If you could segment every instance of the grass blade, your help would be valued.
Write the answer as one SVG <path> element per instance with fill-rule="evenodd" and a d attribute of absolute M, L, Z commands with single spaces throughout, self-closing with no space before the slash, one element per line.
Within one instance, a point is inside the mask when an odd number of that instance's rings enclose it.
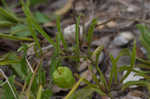
<path fill-rule="evenodd" d="M 12 93 L 14 97 L 14 99 L 19 99 L 17 98 L 16 90 L 14 86 L 14 79 L 16 77 L 12 76 L 8 78 L 2 70 L 2 69 L 0 69 L 1 75 L 2 74 L 6 81 L 7 82 L 8 86 L 6 85 L 6 86 L 2 86 L 5 87 L 5 91 L 7 91 L 7 94 L 6 97 L 8 98 L 8 97 L 11 97 L 11 96 L 7 96 L 7 95 L 12 95 L 10 94 L 10 90 Z M 10 87 L 8 88 L 8 87 Z M 9 89 L 9 88 L 11 88 Z"/>
<path fill-rule="evenodd" d="M 9 35 L 2 33 L 0 33 L 0 38 L 2 38 L 14 40 L 27 41 L 33 41 L 33 39 L 25 37 L 20 37 Z"/>
<path fill-rule="evenodd" d="M 99 67 L 99 63 L 98 59 L 99 61 L 99 56 L 101 53 L 104 47 L 102 46 L 98 47 L 93 53 L 92 56 L 96 56 L 96 60 L 95 63 L 97 71 L 99 72 L 100 78 L 102 82 L 106 89 L 109 89 L 104 75 L 103 76 L 103 72 L 102 72 Z"/>
<path fill-rule="evenodd" d="M 144 47 L 145 48 L 146 48 L 148 54 L 147 55 L 149 59 L 150 57 L 150 39 L 149 41 L 150 35 L 150 31 L 148 27 L 144 25 L 140 24 L 138 24 L 137 27 L 139 29 L 141 33 L 140 40 L 142 44 Z"/>
<path fill-rule="evenodd" d="M 110 57 L 112 64 L 112 68 L 110 73 L 110 77 L 109 75 L 110 79 L 109 77 L 110 86 L 110 88 L 113 80 L 113 76 L 116 84 L 117 82 L 117 74 L 118 76 L 117 62 L 118 62 L 120 57 L 125 55 L 129 56 L 127 55 L 131 55 L 130 54 L 128 49 L 125 49 L 121 50 L 118 56 L 114 59 L 114 58 L 111 54 Z M 127 67 L 125 66 L 121 66 L 121 70 L 118 71 L 120 71 L 125 69 Z M 123 67 L 123 68 L 122 69 L 122 67 Z"/>
<path fill-rule="evenodd" d="M 109 83 L 110 81 L 110 89 L 112 84 L 113 78 L 114 78 L 116 84 L 117 82 L 117 73 L 118 75 L 117 70 L 117 63 L 119 59 L 119 55 L 115 60 L 114 58 L 111 54 L 110 57 L 112 64 L 112 68 L 110 74 Z"/>
<path fill-rule="evenodd" d="M 131 72 L 135 64 L 136 60 L 136 41 L 134 41 L 134 44 L 131 55 L 130 56 L 131 58 L 130 69 L 129 68 L 127 72 L 121 80 L 121 83 L 126 79 Z"/>
<path fill-rule="evenodd" d="M 79 86 L 80 84 L 83 80 L 83 78 L 80 78 L 78 82 L 75 84 L 71 90 L 64 99 L 69 99 L 69 98 L 75 91 Z"/>
<path fill-rule="evenodd" d="M 41 84 L 40 86 L 37 94 L 37 98 L 35 99 L 41 99 L 43 86 Z"/>
<path fill-rule="evenodd" d="M 142 86 L 146 86 L 147 88 L 148 82 L 144 81 L 130 81 L 126 83 L 122 86 L 122 90 L 124 90 L 130 86 L 135 85 Z"/>
<path fill-rule="evenodd" d="M 0 21 L 0 27 L 10 27 L 14 25 L 15 24 L 9 21 L 3 20 L 5 21 L 1 20 Z"/>
<path fill-rule="evenodd" d="M 0 8 L 0 15 L 2 16 L 6 19 L 10 21 L 15 23 L 19 22 L 19 18 L 18 18 L 11 12 L 6 10 L 1 7 Z"/>
<path fill-rule="evenodd" d="M 88 48 L 89 54 L 90 52 L 90 45 L 92 41 L 94 30 L 95 27 L 97 23 L 97 21 L 98 20 L 94 19 L 93 18 L 92 23 L 89 28 L 88 31 L 87 38 Z"/>
<path fill-rule="evenodd" d="M 33 28 L 31 21 L 29 17 L 27 17 L 27 21 L 28 27 L 34 40 L 36 45 L 38 48 L 39 50 L 40 48 L 40 52 L 42 55 L 42 49 L 41 49 L 39 41 L 37 37 L 36 32 Z M 38 56 L 38 55 L 37 54 L 37 56 Z"/>
<path fill-rule="evenodd" d="M 29 6 L 28 8 L 27 4 L 24 3 L 23 0 L 21 0 L 22 6 L 22 8 L 26 16 L 28 17 L 31 22 L 31 23 L 40 34 L 41 32 L 41 35 L 47 39 L 49 43 L 51 43 L 56 49 L 56 44 L 55 43 L 49 36 L 41 27 L 35 19 L 30 11 Z"/>
<path fill-rule="evenodd" d="M 62 32 L 61 33 L 61 28 L 60 17 L 58 15 L 56 22 L 58 32 L 63 45 L 65 50 L 67 50 L 67 44 L 65 40 L 64 41 L 64 36 Z"/>
<path fill-rule="evenodd" d="M 75 43 L 76 41 L 75 51 L 77 58 L 77 62 L 81 61 L 80 60 L 80 49 L 79 40 L 80 32 L 79 31 L 80 27 L 79 29 L 80 19 L 80 15 L 77 19 L 76 27 L 75 30 L 76 30 L 75 33 Z"/>
<path fill-rule="evenodd" d="M 59 56 L 60 50 L 61 49 L 60 47 L 61 43 L 60 45 L 61 41 L 60 34 L 61 36 L 60 32 L 61 34 L 60 28 L 60 24 L 61 23 L 57 22 L 57 26 L 58 32 L 56 36 L 56 51 Z M 58 19 L 57 20 L 58 22 Z"/>

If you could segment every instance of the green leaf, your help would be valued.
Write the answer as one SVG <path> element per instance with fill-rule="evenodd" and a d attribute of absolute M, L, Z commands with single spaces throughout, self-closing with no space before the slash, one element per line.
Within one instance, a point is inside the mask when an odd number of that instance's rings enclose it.
<path fill-rule="evenodd" d="M 0 7 L 0 16 L 1 16 L 7 20 L 15 23 L 19 22 L 19 18 L 17 18 L 15 14 L 11 12 L 4 9 L 5 8 Z"/>
<path fill-rule="evenodd" d="M 31 32 L 29 31 L 28 26 L 27 26 L 23 24 L 18 24 L 15 26 L 11 27 L 10 33 L 19 37 L 24 37 L 31 36 Z"/>
<path fill-rule="evenodd" d="M 11 22 L 6 20 L 0 20 L 0 28 L 3 27 L 9 27 L 14 25 L 15 24 Z"/>
<path fill-rule="evenodd" d="M 58 55 L 60 54 L 61 50 L 60 45 L 61 47 L 61 42 L 60 33 L 57 33 L 56 38 L 56 51 Z M 58 26 L 57 25 L 57 27 L 58 27 Z"/>
<path fill-rule="evenodd" d="M 4 93 L 3 93 L 2 99 L 17 99 L 17 96 L 16 95 L 17 95 L 16 89 L 14 83 L 15 76 L 11 76 L 8 79 L 9 84 L 8 83 L 6 83 L 2 87 L 3 88 L 3 91 Z M 10 88 L 10 85 L 11 85 L 12 89 Z M 12 92 L 13 89 L 14 93 Z M 9 84 L 11 84 L 9 85 Z M 16 98 L 15 97 L 16 96 Z M 15 95 L 15 96 L 14 96 Z"/>
<path fill-rule="evenodd" d="M 6 4 L 6 0 L 1 0 L 1 2 L 4 7 L 8 7 L 7 2 Z"/>
<path fill-rule="evenodd" d="M 92 90 L 98 93 L 98 94 L 102 96 L 106 96 L 106 95 L 102 90 L 98 88 L 93 88 L 92 86 L 91 90 Z"/>
<path fill-rule="evenodd" d="M 126 56 L 130 56 L 130 52 L 128 48 L 126 48 L 122 49 L 119 53 L 119 56 L 117 57 Z"/>
<path fill-rule="evenodd" d="M 49 0 L 27 0 L 31 2 L 29 3 L 34 6 L 34 5 L 46 2 L 47 1 Z"/>
<path fill-rule="evenodd" d="M 146 49 L 148 53 L 148 57 L 150 58 L 150 38 L 149 40 L 150 36 L 150 30 L 147 26 L 140 24 L 138 24 L 137 27 L 140 31 L 141 33 L 140 40 L 142 44 Z"/>
<path fill-rule="evenodd" d="M 138 67 L 145 69 L 150 69 L 150 61 L 149 60 L 145 60 L 141 58 L 136 57 L 137 61 L 141 62 L 142 63 L 135 65 Z"/>
<path fill-rule="evenodd" d="M 6 54 L 8 55 L 6 59 L 2 60 L 4 64 L 5 61 L 6 65 L 10 65 L 12 68 L 17 74 L 18 75 L 19 75 L 23 80 L 26 74 L 22 68 L 23 68 L 21 64 L 23 64 L 20 62 L 22 62 L 20 58 L 14 53 L 10 53 Z M 8 61 L 9 64 L 7 64 Z"/>
<path fill-rule="evenodd" d="M 31 90 L 30 90 L 33 96 L 36 97 L 37 96 L 37 92 L 39 88 L 38 89 L 39 84 L 37 78 L 36 80 L 36 76 L 33 80 L 31 87 Z M 31 78 L 32 80 L 32 77 Z"/>
<path fill-rule="evenodd" d="M 108 90 L 108 86 L 104 75 L 103 74 L 103 73 L 99 67 L 99 63 L 98 59 L 99 61 L 99 56 L 101 53 L 104 47 L 105 46 L 100 46 L 96 48 L 92 55 L 92 57 L 95 57 L 96 55 L 96 61 L 95 59 L 94 63 L 98 72 L 100 76 L 101 82 L 102 80 L 103 85 L 105 85 L 105 86 Z"/>
<path fill-rule="evenodd" d="M 95 19 L 93 19 L 91 24 L 88 30 L 88 33 L 86 37 L 88 45 L 88 50 L 90 54 L 90 45 L 92 41 L 93 37 L 94 29 L 97 23 L 97 20 Z"/>
<path fill-rule="evenodd" d="M 26 4 L 31 1 L 29 1 L 25 4 L 23 0 L 21 0 L 22 8 L 27 18 L 26 18 L 28 26 L 29 29 L 31 33 L 36 45 L 35 44 L 35 48 L 37 46 L 39 50 L 40 48 L 40 54 L 43 54 L 42 53 L 42 49 L 41 49 L 39 41 L 37 37 L 35 29 L 33 28 L 33 24 L 34 25 L 32 21 L 36 21 L 35 20 L 32 15 L 28 6 L 30 5 Z M 35 54 L 38 56 L 40 55 L 37 53 Z M 40 26 L 39 25 L 39 27 L 40 27 Z M 36 50 L 35 49 L 35 51 L 36 51 Z"/>
<path fill-rule="evenodd" d="M 28 16 L 27 19 L 28 27 L 35 42 L 35 46 L 33 47 L 39 47 L 38 48 L 40 51 L 40 55 L 41 53 L 42 55 L 42 50 L 40 45 L 39 40 L 37 36 L 36 32 L 31 22 L 32 21 Z M 39 56 L 39 54 L 37 52 L 36 55 Z M 36 48 L 35 48 L 35 52 L 36 52 Z"/>
<path fill-rule="evenodd" d="M 77 19 L 77 21 L 75 29 L 75 40 L 76 44 L 75 48 L 76 60 L 78 63 L 80 60 L 80 46 L 79 41 L 80 41 L 79 37 L 80 33 L 79 29 L 80 19 L 80 15 Z"/>
<path fill-rule="evenodd" d="M 137 57 L 136 59 L 140 62 L 144 63 L 145 64 L 150 65 L 150 61 L 148 60 L 147 60 L 140 58 Z"/>
<path fill-rule="evenodd" d="M 44 86 L 46 83 L 46 73 L 43 69 L 43 68 L 40 67 L 38 71 L 37 80 L 39 85 L 40 84 Z"/>
<path fill-rule="evenodd" d="M 7 34 L 1 33 L 0 34 L 0 38 L 10 39 L 13 40 L 26 41 L 34 41 L 30 38 L 26 37 L 19 37 Z"/>
<path fill-rule="evenodd" d="M 148 43 L 141 37 L 140 36 L 140 40 L 145 49 L 146 49 L 148 58 L 150 59 L 150 47 L 149 43 Z"/>
<path fill-rule="evenodd" d="M 24 12 L 28 19 L 28 23 L 29 22 L 31 23 L 27 24 L 32 26 L 33 25 L 36 30 L 40 33 L 41 33 L 41 35 L 47 39 L 49 43 L 51 43 L 56 49 L 56 44 L 55 43 L 52 39 L 41 27 L 38 23 L 36 19 L 35 19 L 30 11 L 30 10 L 27 4 L 25 4 L 23 0 L 21 0 L 22 6 L 22 8 Z"/>
<path fill-rule="evenodd" d="M 89 46 L 92 40 L 94 29 L 97 23 L 97 20 L 95 19 L 93 19 L 91 24 L 88 30 L 87 39 L 88 44 Z"/>
<path fill-rule="evenodd" d="M 95 91 L 90 89 L 92 88 L 86 87 L 83 88 L 78 90 L 74 93 L 72 94 L 73 95 L 68 98 L 71 99 L 92 99 L 89 97 L 91 97 L 93 92 Z"/>
<path fill-rule="evenodd" d="M 14 60 L 1 60 L 0 63 L 1 66 L 4 66 L 9 65 L 14 63 L 18 63 L 18 61 Z"/>
<path fill-rule="evenodd" d="M 92 74 L 92 78 L 95 83 L 97 84 L 94 84 L 99 86 L 99 79 L 98 79 L 96 74 L 94 72 L 93 74 L 93 69 L 94 69 L 91 64 L 88 68 Z M 89 86 L 90 86 L 90 85 L 89 84 Z"/>
<path fill-rule="evenodd" d="M 136 41 L 134 41 L 134 43 L 131 54 L 130 53 L 131 60 L 130 58 L 131 63 L 130 61 L 130 67 L 129 65 L 130 68 L 127 72 L 123 77 L 121 80 L 122 83 L 128 76 L 131 72 L 135 65 L 136 59 Z"/>
<path fill-rule="evenodd" d="M 145 78 L 146 79 L 150 79 L 150 75 L 149 77 L 150 71 L 137 70 L 133 69 L 133 70 L 136 74 L 135 75 L 141 76 Z"/>
<path fill-rule="evenodd" d="M 115 60 L 114 58 L 111 54 L 110 57 L 111 61 L 112 65 L 112 68 L 110 74 L 109 83 L 110 81 L 110 87 L 111 89 L 111 85 L 113 80 L 113 77 L 116 84 L 117 82 L 117 73 L 118 75 L 117 71 L 118 73 L 117 68 L 117 63 L 120 57 L 119 58 L 119 54 Z"/>
<path fill-rule="evenodd" d="M 148 27 L 144 26 L 143 26 L 139 29 L 141 29 L 143 39 L 148 43 L 150 43 L 150 38 L 149 40 L 150 34 Z"/>
<path fill-rule="evenodd" d="M 126 65 L 124 65 L 119 68 L 119 72 L 122 72 L 130 69 L 130 67 Z"/>
<path fill-rule="evenodd" d="M 64 41 L 64 36 L 62 32 L 61 33 L 61 28 L 60 17 L 58 15 L 56 22 L 57 28 L 59 35 L 59 36 L 66 51 L 67 49 L 67 44 L 65 40 Z"/>
<path fill-rule="evenodd" d="M 131 58 L 131 67 L 134 67 L 136 60 L 136 41 L 134 41 L 134 44 L 132 49 Z"/>
<path fill-rule="evenodd" d="M 147 87 L 148 83 L 147 81 L 130 81 L 126 83 L 122 86 L 122 90 L 124 90 L 130 86 L 134 85 L 143 86 Z"/>
<path fill-rule="evenodd" d="M 36 12 L 35 15 L 35 17 L 38 22 L 44 24 L 42 23 L 46 23 L 50 21 L 50 18 L 46 15 L 40 12 Z"/>
<path fill-rule="evenodd" d="M 50 99 L 50 98 L 52 95 L 52 91 L 51 90 L 47 88 L 48 89 L 43 90 L 42 94 L 41 99 Z"/>
<path fill-rule="evenodd" d="M 57 67 L 61 65 L 60 62 L 60 58 L 56 57 L 58 56 L 56 51 L 54 51 L 54 53 L 52 57 L 51 58 L 50 71 L 50 76 L 51 78 L 54 71 L 55 71 Z"/>
<path fill-rule="evenodd" d="M 2 80 L 0 80 L 0 86 L 5 82 Z M 0 88 L 0 90 L 1 90 L 1 89 Z"/>
<path fill-rule="evenodd" d="M 43 86 L 41 85 L 40 84 L 39 89 L 37 94 L 37 98 L 35 99 L 41 99 Z"/>
<path fill-rule="evenodd" d="M 91 99 L 94 92 L 98 93 L 98 94 L 103 96 L 106 95 L 105 93 L 100 90 L 100 89 L 87 86 L 85 87 L 80 89 L 73 93 L 72 96 L 69 97 L 69 99 Z"/>

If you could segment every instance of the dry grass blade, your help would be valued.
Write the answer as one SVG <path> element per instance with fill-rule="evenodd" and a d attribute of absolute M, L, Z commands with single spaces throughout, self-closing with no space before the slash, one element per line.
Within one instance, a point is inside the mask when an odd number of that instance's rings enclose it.
<path fill-rule="evenodd" d="M 28 87 L 26 91 L 26 95 L 27 99 L 29 99 L 30 95 L 30 91 L 31 87 L 36 75 L 39 68 L 43 59 L 41 58 L 40 62 L 39 63 L 35 69 L 33 74 L 32 75 L 32 76 L 29 83 Z"/>

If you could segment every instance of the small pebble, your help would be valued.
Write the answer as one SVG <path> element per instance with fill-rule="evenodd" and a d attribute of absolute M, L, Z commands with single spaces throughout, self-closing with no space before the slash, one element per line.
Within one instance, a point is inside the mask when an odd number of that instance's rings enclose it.
<path fill-rule="evenodd" d="M 88 68 L 88 67 L 91 63 L 91 61 L 89 60 L 85 60 L 87 61 L 83 61 L 77 69 L 78 69 L 78 72 L 80 72 L 87 68 Z"/>
<path fill-rule="evenodd" d="M 84 78 L 90 82 L 92 79 L 92 75 L 91 71 L 87 70 L 83 72 L 79 75 Z M 86 84 L 83 82 L 80 83 L 81 87 L 82 86 Z"/>
<path fill-rule="evenodd" d="M 128 44 L 128 43 L 134 39 L 134 35 L 130 32 L 122 32 L 124 33 L 120 33 L 117 37 L 116 36 L 113 42 L 116 46 L 124 46 Z"/>
<path fill-rule="evenodd" d="M 75 42 L 75 36 L 76 28 L 76 24 L 71 24 L 73 25 L 70 25 L 65 28 L 64 29 L 64 39 L 68 41 Z M 79 26 L 80 35 L 80 39 L 82 39 L 83 35 L 83 27 L 81 26 Z"/>
<path fill-rule="evenodd" d="M 144 96 L 144 93 L 140 91 L 136 90 L 132 90 L 134 91 L 131 91 L 125 96 L 120 99 L 143 99 L 142 96 Z"/>
<path fill-rule="evenodd" d="M 127 11 L 133 13 L 133 12 L 137 12 L 139 9 L 137 6 L 131 5 L 129 7 L 128 5 Z"/>
<path fill-rule="evenodd" d="M 68 91 L 70 89 L 65 88 L 61 88 L 55 85 L 52 86 L 52 91 L 55 93 L 57 93 L 61 91 Z"/>

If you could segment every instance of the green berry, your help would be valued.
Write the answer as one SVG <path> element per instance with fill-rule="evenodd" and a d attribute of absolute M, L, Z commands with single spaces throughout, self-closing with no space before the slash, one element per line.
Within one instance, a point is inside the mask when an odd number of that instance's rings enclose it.
<path fill-rule="evenodd" d="M 59 67 L 54 71 L 53 75 L 53 79 L 54 85 L 55 83 L 58 87 L 63 88 L 71 88 L 75 83 L 75 78 L 74 78 L 71 70 L 67 67 Z"/>

